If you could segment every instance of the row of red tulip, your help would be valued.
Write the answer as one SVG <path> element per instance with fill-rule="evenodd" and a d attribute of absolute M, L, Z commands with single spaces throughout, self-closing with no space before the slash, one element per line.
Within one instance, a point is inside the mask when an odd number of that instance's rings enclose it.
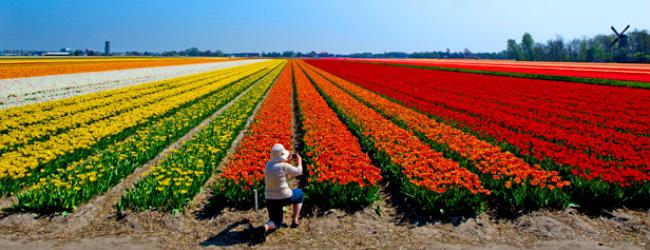
<path fill-rule="evenodd" d="M 480 175 L 484 185 L 493 191 L 493 197 L 497 199 L 501 206 L 509 205 L 511 210 L 523 210 L 527 204 L 535 208 L 552 206 L 563 207 L 568 201 L 568 196 L 557 188 L 562 188 L 568 185 L 568 181 L 561 180 L 557 171 L 547 171 L 542 169 L 537 165 L 530 165 L 510 152 L 502 152 L 500 148 L 460 130 L 436 121 L 423 114 L 392 101 L 327 72 L 316 68 L 311 69 L 331 81 L 342 89 L 361 100 L 368 106 L 376 110 L 416 134 L 421 134 L 425 141 L 430 141 L 433 147 L 437 147 L 451 152 L 449 154 L 456 155 L 459 161 L 468 160 L 471 168 L 475 168 Z M 538 189 L 530 192 L 512 192 L 510 189 Z"/>

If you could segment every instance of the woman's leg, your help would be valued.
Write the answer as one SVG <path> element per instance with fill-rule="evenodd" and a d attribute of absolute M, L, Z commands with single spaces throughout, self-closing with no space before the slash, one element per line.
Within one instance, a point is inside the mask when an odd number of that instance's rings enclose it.
<path fill-rule="evenodd" d="M 276 225 L 270 220 L 268 221 L 264 224 L 264 231 L 267 232 L 272 231 L 277 229 Z"/>
<path fill-rule="evenodd" d="M 304 200 L 304 195 L 301 189 L 297 188 L 292 190 L 292 193 L 291 202 L 293 205 L 293 221 L 292 221 L 294 225 L 298 225 L 299 223 L 299 219 L 300 213 Z"/>
<path fill-rule="evenodd" d="M 302 206 L 303 203 L 296 203 L 294 204 L 293 205 L 293 223 L 295 224 L 299 224 L 299 219 L 300 213 Z"/>
<path fill-rule="evenodd" d="M 269 220 L 264 226 L 266 232 L 278 229 L 281 226 L 282 220 L 283 215 L 282 206 L 279 201 L 275 200 L 268 200 L 267 198 L 266 203 L 267 209 L 269 216 Z"/>

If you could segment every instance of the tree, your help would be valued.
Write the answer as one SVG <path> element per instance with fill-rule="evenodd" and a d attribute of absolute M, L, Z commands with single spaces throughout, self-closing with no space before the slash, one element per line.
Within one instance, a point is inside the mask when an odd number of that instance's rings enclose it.
<path fill-rule="evenodd" d="M 131 56 L 140 56 L 141 54 L 140 52 L 136 51 L 128 51 L 124 54 Z"/>
<path fill-rule="evenodd" d="M 573 39 L 567 44 L 566 49 L 566 60 L 571 61 L 578 61 L 578 58 L 580 46 L 580 40 L 576 39 Z"/>
<path fill-rule="evenodd" d="M 199 56 L 201 52 L 200 51 L 198 48 L 194 47 L 192 48 L 190 48 L 185 50 L 185 54 L 188 56 Z"/>
<path fill-rule="evenodd" d="M 559 36 L 556 36 L 556 38 L 547 41 L 548 51 L 549 55 L 549 59 L 553 61 L 564 61 L 565 59 L 565 47 L 563 38 Z"/>
<path fill-rule="evenodd" d="M 614 35 L 595 35 L 591 40 L 594 51 L 594 61 L 613 61 L 614 55 L 616 51 L 616 46 L 611 47 L 609 46 L 612 41 L 615 37 Z"/>
<path fill-rule="evenodd" d="M 508 57 L 510 59 L 519 60 L 519 49 L 517 44 L 515 40 L 513 39 L 508 39 L 507 43 L 507 47 Z"/>
<path fill-rule="evenodd" d="M 589 62 L 593 62 L 598 60 L 597 59 L 596 53 L 597 55 L 596 47 L 589 47 L 587 50 L 585 57 L 585 61 Z"/>
<path fill-rule="evenodd" d="M 532 37 L 533 36 L 526 32 L 523 36 L 521 42 L 521 53 L 522 51 L 521 59 L 523 60 L 527 60 L 531 61 L 535 60 L 533 51 L 534 41 Z"/>
<path fill-rule="evenodd" d="M 588 61 L 587 59 L 590 47 L 589 47 L 587 42 L 585 38 L 581 39 L 578 47 L 577 60 L 583 62 Z"/>
<path fill-rule="evenodd" d="M 166 51 L 162 53 L 162 56 L 178 56 L 179 54 L 178 52 L 174 51 Z"/>
<path fill-rule="evenodd" d="M 648 32 L 644 30 L 640 31 L 635 30 L 631 32 L 630 31 L 628 42 L 629 40 L 629 46 L 633 53 L 649 53 L 650 51 L 650 44 L 648 44 L 650 41 Z"/>
<path fill-rule="evenodd" d="M 543 44 L 539 43 L 535 43 L 533 46 L 533 58 L 538 61 L 543 61 L 548 60 L 547 56 L 546 55 L 546 48 Z"/>

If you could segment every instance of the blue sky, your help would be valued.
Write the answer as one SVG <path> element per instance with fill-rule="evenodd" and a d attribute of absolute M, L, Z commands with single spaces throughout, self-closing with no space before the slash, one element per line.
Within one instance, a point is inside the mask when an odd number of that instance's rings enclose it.
<path fill-rule="evenodd" d="M 401 51 L 412 52 L 450 49 L 454 52 L 467 48 L 473 51 L 499 51 L 505 48 L 507 38 L 520 38 L 525 31 L 530 32 L 537 41 L 545 41 L 559 35 L 567 39 L 603 33 L 610 34 L 609 25 L 621 28 L 628 24 L 637 29 L 650 29 L 650 0 L 626 0 L 622 1 L 584 0 L 494 0 L 386 1 L 382 0 L 276 1 L 267 0 L 253 1 L 210 1 L 186 0 L 182 1 L 116 0 L 75 1 L 67 0 L 52 1 L 42 0 L 0 0 L 0 49 L 39 49 L 50 50 L 66 47 L 102 50 L 104 40 L 110 40 L 114 51 L 139 50 L 158 51 L 183 49 L 195 46 L 201 49 L 220 49 L 225 52 L 250 52 L 296 50 L 301 51 L 327 51 L 336 53 Z"/>

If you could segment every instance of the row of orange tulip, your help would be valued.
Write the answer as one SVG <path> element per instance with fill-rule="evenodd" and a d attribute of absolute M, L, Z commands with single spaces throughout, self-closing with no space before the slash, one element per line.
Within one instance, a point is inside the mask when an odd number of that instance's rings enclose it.
<path fill-rule="evenodd" d="M 262 198 L 264 186 L 264 169 L 265 163 L 269 156 L 269 149 L 276 143 L 280 143 L 286 146 L 291 146 L 292 124 L 292 108 L 291 104 L 292 76 L 292 68 L 288 64 L 281 73 L 264 101 L 245 135 L 230 158 L 223 171 L 220 182 L 214 190 L 215 197 L 223 197 L 229 206 L 249 206 L 253 204 L 252 197 L 252 190 L 261 190 L 258 194 Z"/>
<path fill-rule="evenodd" d="M 348 206 L 352 207 L 367 204 L 377 199 L 378 183 L 381 179 L 380 169 L 372 165 L 370 158 L 362 150 L 360 143 L 337 116 L 300 68 L 294 66 L 294 72 L 296 88 L 296 97 L 304 133 L 304 146 L 308 161 L 307 166 L 309 182 L 306 189 L 308 195 L 314 196 L 313 201 L 330 206 Z M 329 197 L 326 199 L 319 199 L 322 197 Z"/>
<path fill-rule="evenodd" d="M 192 58 L 194 59 L 185 58 L 181 59 L 177 58 L 156 59 L 143 60 L 139 59 L 125 60 L 117 60 L 109 58 L 108 59 L 90 60 L 73 60 L 50 62 L 46 60 L 36 60 L 38 61 L 23 60 L 19 63 L 0 63 L 0 79 L 23 77 L 43 76 L 48 75 L 69 74 L 87 72 L 107 71 L 136 68 L 179 65 L 200 63 L 217 62 L 233 59 L 221 58 Z"/>

